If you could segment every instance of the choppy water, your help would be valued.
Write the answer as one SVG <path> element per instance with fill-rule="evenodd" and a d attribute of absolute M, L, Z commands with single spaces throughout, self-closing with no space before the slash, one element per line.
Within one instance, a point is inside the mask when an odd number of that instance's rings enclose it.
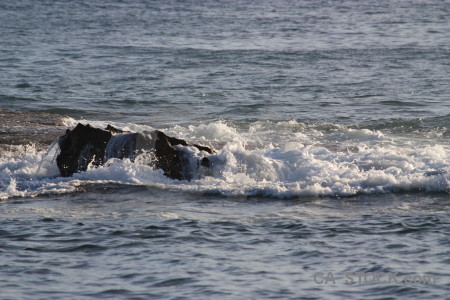
<path fill-rule="evenodd" d="M 116 298 L 121 299 L 397 299 L 445 299 L 449 293 L 450 91 L 450 1 L 244 1 L 230 3 L 211 1 L 111 1 L 107 4 L 82 0 L 78 1 L 22 1 L 0 4 L 0 108 L 32 112 L 28 114 L 1 115 L 0 142 L 16 146 L 3 148 L 0 157 L 0 299 Z M 41 145 L 81 121 L 102 127 L 108 124 L 135 131 L 159 129 L 173 136 L 214 147 L 217 151 L 212 176 L 199 176 L 190 182 L 171 180 L 144 164 L 119 161 L 66 178 L 60 178 L 52 160 L 56 149 L 42 150 Z M 348 272 L 363 274 L 349 284 Z M 46 120 L 44 112 L 65 115 Z M 35 146 L 19 146 L 27 136 Z"/>

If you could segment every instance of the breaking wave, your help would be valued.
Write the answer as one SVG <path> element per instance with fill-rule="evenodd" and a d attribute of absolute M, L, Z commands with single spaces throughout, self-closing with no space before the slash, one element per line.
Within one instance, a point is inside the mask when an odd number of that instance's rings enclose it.
<path fill-rule="evenodd" d="M 379 130 L 332 124 L 305 124 L 294 120 L 285 122 L 271 122 L 235 123 L 220 121 L 207 124 L 171 127 L 162 130 L 169 135 L 213 147 L 217 152 L 211 157 L 212 169 L 207 171 L 201 169 L 192 181 L 172 180 L 164 176 L 162 170 L 153 170 L 144 154 L 135 161 L 113 159 L 103 166 L 98 167 L 90 166 L 86 172 L 78 173 L 69 178 L 60 177 L 54 161 L 59 147 L 54 144 L 46 151 L 39 151 L 32 146 L 19 146 L 12 150 L 3 152 L 0 158 L 0 199 L 15 197 L 31 197 L 43 194 L 57 194 L 74 192 L 84 185 L 110 183 L 145 186 L 196 193 L 204 193 L 231 196 L 264 196 L 278 198 L 317 196 L 343 197 L 364 194 L 394 193 L 423 191 L 449 193 L 450 165 L 449 147 L 443 136 L 429 130 L 429 135 L 414 132 L 398 135 L 388 130 Z M 112 123 L 125 130 L 141 132 L 155 129 L 145 125 Z M 65 119 L 67 127 L 73 127 L 80 120 Z M 107 122 L 84 122 L 94 126 L 105 127 Z"/>

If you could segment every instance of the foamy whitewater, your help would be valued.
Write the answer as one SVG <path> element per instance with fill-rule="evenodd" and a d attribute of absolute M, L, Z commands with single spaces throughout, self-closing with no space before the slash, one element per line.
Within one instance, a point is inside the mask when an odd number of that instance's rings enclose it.
<path fill-rule="evenodd" d="M 148 158 L 144 154 L 133 163 L 128 159 L 122 160 L 112 159 L 100 167 L 91 166 L 88 171 L 76 174 L 71 178 L 61 178 L 55 162 L 58 151 L 57 144 L 52 145 L 47 152 L 37 152 L 30 145 L 12 153 L 5 153 L 0 160 L 0 166 L 2 187 L 0 197 L 4 199 L 17 196 L 32 196 L 49 193 L 63 193 L 76 191 L 79 186 L 90 183 L 112 183 L 148 186 L 156 186 L 163 189 L 231 196 L 264 196 L 278 198 L 291 198 L 303 196 L 320 196 L 343 197 L 365 194 L 412 192 L 449 192 L 450 164 L 449 145 L 439 144 L 427 145 L 427 139 L 416 136 L 402 137 L 376 130 L 358 129 L 328 124 L 308 125 L 295 121 L 279 122 L 261 121 L 247 124 L 243 129 L 223 121 L 186 127 L 178 126 L 164 129 L 167 134 L 214 147 L 218 152 L 211 157 L 213 168 L 206 174 L 195 174 L 195 179 L 189 182 L 167 179 L 161 170 L 150 168 Z M 133 124 L 112 123 L 117 127 L 138 132 L 150 131 L 155 128 Z M 104 128 L 108 123 L 82 120 L 83 123 Z M 81 120 L 66 119 L 67 128 L 73 128 Z"/>

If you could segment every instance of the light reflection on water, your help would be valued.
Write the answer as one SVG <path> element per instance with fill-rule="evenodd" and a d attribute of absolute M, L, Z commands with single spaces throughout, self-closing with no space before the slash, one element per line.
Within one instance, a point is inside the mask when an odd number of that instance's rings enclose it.
<path fill-rule="evenodd" d="M 24 117 L 0 122 L 0 140 L 40 143 L 37 148 L 20 146 L 13 152 L 0 152 L 0 298 L 25 299 L 98 298 L 139 299 L 300 299 L 383 299 L 387 298 L 444 299 L 449 291 L 449 237 L 448 156 L 449 144 L 448 25 L 449 7 L 447 1 L 239 1 L 234 4 L 215 2 L 112 1 L 106 5 L 96 1 L 24 1 L 0 4 L 0 108 L 68 115 L 64 123 L 40 127 Z M 241 158 L 230 173 L 218 172 L 216 180 L 176 184 L 151 171 L 138 173 L 134 166 L 118 163 L 114 168 L 93 170 L 66 180 L 53 175 L 43 164 L 40 176 L 33 176 L 43 155 L 41 148 L 80 119 L 99 126 L 114 122 L 133 131 L 159 129 L 179 138 L 210 143 L 218 149 L 228 147 L 229 158 Z M 374 284 L 316 283 L 315 273 L 343 275 L 347 272 L 398 273 L 399 277 L 419 275 L 436 275 L 436 284 Z M 269 169 L 281 161 L 288 169 Z M 54 120 L 43 115 L 31 115 L 44 121 Z M 295 181 L 307 182 L 296 191 Z"/>

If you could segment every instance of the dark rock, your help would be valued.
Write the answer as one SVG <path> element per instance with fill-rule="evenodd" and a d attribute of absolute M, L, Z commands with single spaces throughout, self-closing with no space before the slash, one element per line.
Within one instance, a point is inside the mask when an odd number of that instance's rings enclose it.
<path fill-rule="evenodd" d="M 58 142 L 60 149 L 60 153 L 55 160 L 62 176 L 66 177 L 70 176 L 74 173 L 86 170 L 89 163 L 93 162 L 94 165 L 98 166 L 102 164 L 106 146 L 112 135 L 111 132 L 86 125 L 80 123 L 72 130 L 67 130 L 65 135 L 60 138 Z"/>
<path fill-rule="evenodd" d="M 129 158 L 132 162 L 141 151 L 151 151 L 155 157 L 153 164 L 155 167 L 164 171 L 164 175 L 172 179 L 185 180 L 193 179 L 189 169 L 189 158 L 186 151 L 183 151 L 182 147 L 193 146 L 199 150 L 212 154 L 213 150 L 208 147 L 192 144 L 180 139 L 168 136 L 162 132 L 157 130 L 146 135 L 135 133 L 126 132 L 108 125 L 105 130 L 96 128 L 89 125 L 78 124 L 73 130 L 67 130 L 65 135 L 59 138 L 58 143 L 60 148 L 60 152 L 56 159 L 61 176 L 70 176 L 77 172 L 85 171 L 90 163 L 96 166 L 103 165 L 108 159 L 115 158 L 122 159 Z M 208 158 L 204 157 L 196 166 L 209 167 L 210 165 Z"/>

